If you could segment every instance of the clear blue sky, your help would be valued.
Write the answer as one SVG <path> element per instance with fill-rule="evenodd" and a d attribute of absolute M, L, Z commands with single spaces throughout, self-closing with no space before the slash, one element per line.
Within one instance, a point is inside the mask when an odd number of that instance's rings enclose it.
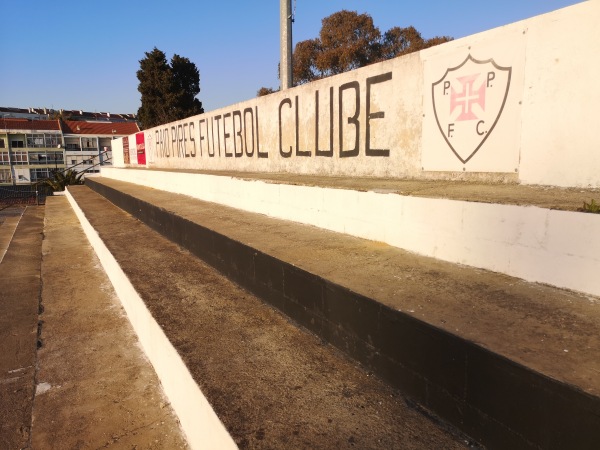
<path fill-rule="evenodd" d="M 140 59 L 155 46 L 166 53 L 169 60 L 175 52 L 190 59 L 200 70 L 201 91 L 198 96 L 207 111 L 255 97 L 260 86 L 278 88 L 277 69 L 279 58 L 279 0 L 216 1 L 188 0 L 163 1 L 149 0 L 111 0 L 67 2 L 0 0 L 1 20 L 0 33 L 0 107 L 43 107 L 119 113 L 136 113 L 140 105 L 136 74 Z M 579 0 L 429 0 L 407 2 L 398 0 L 291 0 L 296 6 L 293 42 L 317 37 L 324 17 L 343 9 L 370 14 L 381 33 L 394 26 L 414 26 L 426 39 L 438 35 L 448 35 L 458 38 L 574 4 Z"/>

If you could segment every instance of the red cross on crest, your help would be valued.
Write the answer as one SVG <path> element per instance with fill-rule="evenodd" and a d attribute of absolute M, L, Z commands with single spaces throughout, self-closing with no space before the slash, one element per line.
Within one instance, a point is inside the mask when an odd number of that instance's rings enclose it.
<path fill-rule="evenodd" d="M 473 110 L 475 105 L 479 106 L 483 112 L 485 109 L 485 97 L 486 87 L 485 83 L 481 83 L 481 85 L 478 89 L 474 89 L 473 85 L 480 76 L 480 73 L 456 78 L 462 86 L 462 91 L 458 92 L 453 87 L 451 88 L 450 109 L 450 114 L 452 114 L 456 108 L 461 108 L 463 112 L 455 119 L 458 121 L 478 119 L 478 117 Z"/>

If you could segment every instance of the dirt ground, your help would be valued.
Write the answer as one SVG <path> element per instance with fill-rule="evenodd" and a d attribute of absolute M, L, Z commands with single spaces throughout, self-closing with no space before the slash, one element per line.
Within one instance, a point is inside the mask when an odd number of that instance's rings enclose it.
<path fill-rule="evenodd" d="M 219 273 L 83 187 L 77 187 L 81 201 L 90 205 L 89 217 L 187 363 L 200 386 L 240 448 L 463 448 L 472 444 L 461 435 L 421 414 L 399 393 L 228 280 Z M 3 347 L 0 357 L 0 449 L 29 448 L 42 450 L 59 448 L 172 449 L 187 448 L 179 426 L 105 276 L 64 196 L 52 198 L 32 216 L 33 223 L 17 232 L 0 267 L 0 328 Z M 148 198 L 240 240 L 350 288 L 487 347 L 596 396 L 600 393 L 600 303 L 598 299 L 416 256 L 388 246 L 232 210 L 142 188 Z M 376 184 L 350 179 L 337 179 L 334 187 L 513 204 L 528 204 L 575 211 L 583 201 L 600 198 L 600 190 L 543 188 L 506 185 L 418 183 L 378 180 Z M 13 311 L 19 287 L 32 286 L 19 338 L 11 341 L 13 321 L 5 311 Z M 29 280 L 19 275 L 27 255 L 32 266 Z M 322 185 L 321 180 L 303 177 L 290 183 Z M 26 245 L 37 246 L 37 253 L 24 251 Z M 0 226 L 0 243 L 8 227 Z M 45 212 L 44 241 L 40 234 Z M 41 325 L 38 352 L 38 320 Z"/>
<path fill-rule="evenodd" d="M 312 334 L 299 328 L 285 316 L 233 283 L 197 258 L 159 235 L 84 186 L 71 189 L 73 195 L 152 313 L 184 360 L 192 375 L 239 447 L 246 449 L 351 449 L 391 449 L 466 448 L 470 442 L 452 430 L 433 421 L 411 406 L 400 393 Z"/>
<path fill-rule="evenodd" d="M 240 448 L 400 448 L 415 449 L 468 447 L 469 441 L 459 433 L 427 417 L 407 403 L 402 395 L 309 333 L 298 328 L 283 315 L 264 304 L 185 251 L 155 233 L 106 201 L 94 204 L 92 217 L 103 232 L 115 237 L 110 244 L 159 321 L 181 353 L 197 381 Z M 178 423 L 160 389 L 160 384 L 142 353 L 118 300 L 64 197 L 54 197 L 37 210 L 37 222 L 28 230 L 17 229 L 16 242 L 22 234 L 39 236 L 29 254 L 37 257 L 36 294 L 32 296 L 28 315 L 29 361 L 6 366 L 0 388 L 16 366 L 28 365 L 28 371 L 20 376 L 24 389 L 10 389 L 22 406 L 0 399 L 0 415 L 3 419 L 1 449 L 168 449 L 187 448 Z M 18 248 L 12 244 L 0 271 L 3 281 L 16 279 L 5 271 Z M 0 362 L 23 347 L 19 345 L 1 353 Z M 9 308 L 8 295 L 1 302 Z"/>
<path fill-rule="evenodd" d="M 600 299 L 566 290 L 529 282 L 505 275 L 421 256 L 387 245 L 295 223 L 283 221 L 173 194 L 104 178 L 102 183 L 109 183 L 132 194 L 253 247 L 364 295 L 474 342 L 554 378 L 576 386 L 593 395 L 600 394 Z M 527 204 L 535 203 L 536 197 L 528 196 Z"/>
<path fill-rule="evenodd" d="M 469 340 L 551 377 L 579 387 L 593 396 L 600 392 L 599 366 L 600 356 L 600 312 L 598 299 L 493 273 L 425 258 L 385 245 L 241 211 L 160 191 L 110 180 L 103 181 L 142 199 L 253 247 L 418 318 Z M 185 257 L 159 247 L 155 237 L 108 214 L 83 187 L 73 191 L 80 204 L 95 204 L 89 211 L 90 219 L 130 278 L 136 281 L 149 307 L 176 344 L 200 383 L 228 427 L 234 431 L 237 441 L 250 448 L 258 444 L 253 434 L 258 429 L 249 425 L 269 418 L 258 414 L 245 415 L 243 410 L 233 411 L 226 406 L 238 398 L 243 404 L 256 405 L 259 400 L 239 388 L 238 383 L 253 385 L 270 404 L 280 405 L 271 395 L 278 380 L 271 378 L 249 361 L 283 361 L 276 346 L 261 348 L 256 341 L 271 343 L 268 337 L 256 338 L 254 329 L 270 328 L 269 322 L 260 321 L 247 312 L 237 313 L 252 304 L 251 295 L 233 292 L 221 299 L 214 276 Z M 142 233 L 144 252 L 134 254 L 127 250 L 137 232 Z M 304 386 L 303 381 L 278 392 L 287 398 L 294 386 Z M 272 369 L 274 373 L 297 373 L 286 366 Z M 316 369 L 329 366 L 329 361 L 308 372 L 313 379 L 321 372 Z M 222 371 L 245 375 L 232 380 L 223 377 Z M 196 329 L 197 341 L 189 343 L 187 330 Z M 236 353 L 228 349 L 236 349 L 236 339 L 242 339 L 246 345 Z M 285 335 L 273 334 L 277 344 L 286 342 Z M 239 430 L 239 417 L 250 426 Z M 210 365 L 203 361 L 203 354 L 211 354 Z M 237 325 L 227 332 L 224 327 L 232 321 Z M 334 393 L 339 393 L 339 384 L 332 380 Z M 256 353 L 246 354 L 249 345 L 254 345 Z M 282 433 L 281 429 L 275 426 L 269 433 Z M 222 342 L 227 353 L 216 350 Z M 357 398 L 368 404 L 370 396 Z M 180 305 L 185 305 L 185 316 L 181 316 Z M 377 430 L 378 426 L 370 423 L 368 430 Z M 352 392 L 368 392 L 365 387 Z M 304 342 L 302 348 L 314 345 Z M 154 269 L 147 272 L 146 264 Z"/>

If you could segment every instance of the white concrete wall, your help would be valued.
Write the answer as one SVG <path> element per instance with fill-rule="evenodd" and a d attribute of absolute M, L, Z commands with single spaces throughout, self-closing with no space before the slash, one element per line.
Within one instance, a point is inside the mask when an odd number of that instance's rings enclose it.
<path fill-rule="evenodd" d="M 567 8 L 454 41 L 436 47 L 264 97 L 258 98 L 144 131 L 148 167 L 304 173 L 309 174 L 404 178 L 465 178 L 562 186 L 600 187 L 600 135 L 596 131 L 600 90 L 596 75 L 600 70 L 600 1 L 587 1 Z M 114 151 L 115 165 L 124 165 L 122 155 Z M 129 137 L 131 148 L 135 148 L 135 134 Z"/>
<path fill-rule="evenodd" d="M 528 43 L 526 51 L 525 82 L 523 97 L 521 156 L 521 178 L 525 183 L 600 187 L 600 141 L 599 126 L 600 84 L 598 80 L 600 69 L 600 1 L 588 1 L 570 8 L 566 8 L 527 23 Z"/>
<path fill-rule="evenodd" d="M 600 296 L 600 227 L 600 215 L 550 210 L 540 208 L 410 197 L 399 195 L 305 186 L 266 183 L 221 176 L 109 168 L 102 168 L 102 176 L 176 193 L 286 220 L 290 220 L 389 244 L 423 255 L 507 274 L 527 280 L 575 290 L 596 296 Z"/>
<path fill-rule="evenodd" d="M 123 148 L 123 138 L 119 138 L 112 141 L 112 162 L 113 166 L 118 167 L 125 167 L 124 161 Z"/>

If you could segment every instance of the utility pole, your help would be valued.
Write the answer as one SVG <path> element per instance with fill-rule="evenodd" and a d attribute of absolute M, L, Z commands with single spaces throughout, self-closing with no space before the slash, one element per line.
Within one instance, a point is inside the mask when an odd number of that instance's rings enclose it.
<path fill-rule="evenodd" d="M 16 186 L 16 173 L 14 165 L 13 156 L 13 152 L 12 152 L 10 140 L 7 131 L 7 139 L 8 153 L 9 163 L 12 181 L 13 186 Z"/>
<path fill-rule="evenodd" d="M 12 152 L 10 136 L 9 131 L 7 127 L 6 120 L 6 114 L 3 114 L 2 118 L 3 120 L 4 130 L 6 134 L 8 154 L 9 163 L 9 167 L 11 175 L 12 181 L 13 186 L 16 186 L 16 175 L 13 158 L 13 152 Z"/>
<path fill-rule="evenodd" d="M 292 26 L 293 18 L 291 6 L 291 0 L 280 0 L 280 70 L 281 90 L 283 90 L 291 88 L 293 84 L 292 75 Z"/>

